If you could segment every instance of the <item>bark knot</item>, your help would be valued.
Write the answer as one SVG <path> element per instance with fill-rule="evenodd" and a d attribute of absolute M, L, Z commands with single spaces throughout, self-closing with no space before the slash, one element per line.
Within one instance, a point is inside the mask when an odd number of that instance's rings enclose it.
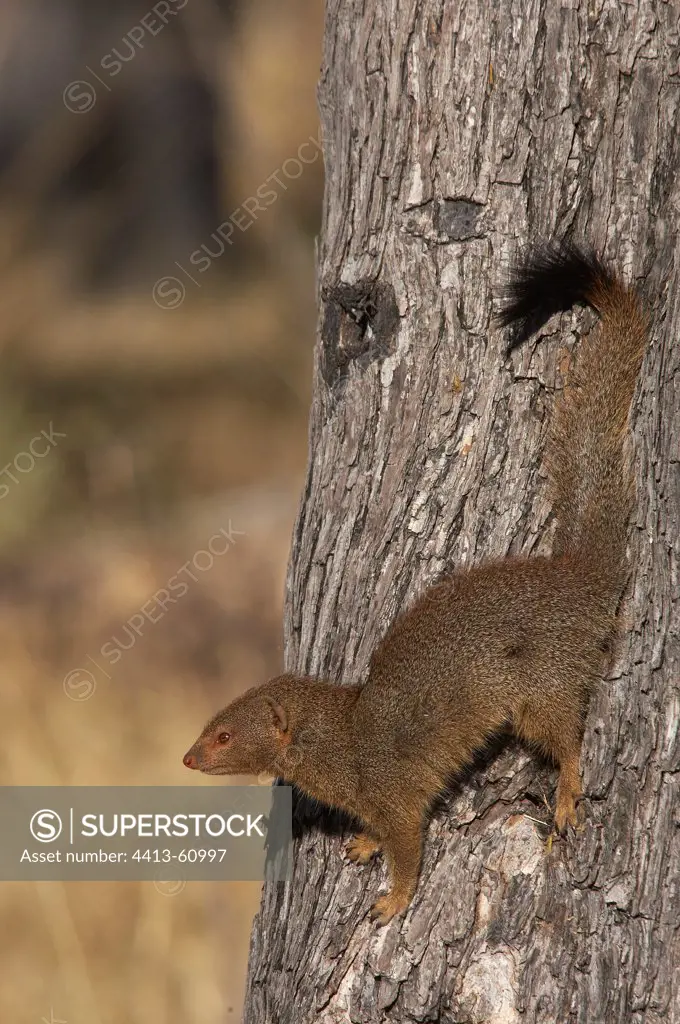
<path fill-rule="evenodd" d="M 323 311 L 321 331 L 322 351 L 321 368 L 324 380 L 329 388 L 335 388 L 343 379 L 350 363 L 355 362 L 364 367 L 377 360 L 381 362 L 394 351 L 399 318 L 394 289 L 391 284 L 379 281 L 367 280 L 352 284 L 342 283 L 322 286 Z"/>
<path fill-rule="evenodd" d="M 463 200 L 444 199 L 439 202 L 435 211 L 435 221 L 438 231 L 454 241 L 461 241 L 476 237 L 481 237 L 485 234 L 485 230 L 483 214 L 485 209 L 484 205 L 473 201 Z"/>

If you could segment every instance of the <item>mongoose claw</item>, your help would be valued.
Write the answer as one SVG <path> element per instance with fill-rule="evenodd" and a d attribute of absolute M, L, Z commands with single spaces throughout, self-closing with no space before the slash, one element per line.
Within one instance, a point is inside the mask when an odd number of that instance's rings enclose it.
<path fill-rule="evenodd" d="M 405 910 L 408 905 L 408 901 L 403 900 L 391 893 L 387 894 L 378 898 L 371 908 L 370 917 L 380 926 L 385 926 L 396 915 Z"/>
<path fill-rule="evenodd" d="M 582 816 L 577 802 L 580 798 L 580 794 L 571 796 L 567 799 L 558 800 L 555 815 L 555 827 L 558 833 L 563 836 L 567 833 L 568 826 L 571 826 L 575 832 L 583 831 L 583 827 L 581 821 Z"/>
<path fill-rule="evenodd" d="M 367 864 L 376 854 L 380 852 L 381 847 L 380 843 L 365 835 L 361 834 L 356 836 L 345 845 L 345 853 L 349 860 L 355 863 L 362 864 Z"/>

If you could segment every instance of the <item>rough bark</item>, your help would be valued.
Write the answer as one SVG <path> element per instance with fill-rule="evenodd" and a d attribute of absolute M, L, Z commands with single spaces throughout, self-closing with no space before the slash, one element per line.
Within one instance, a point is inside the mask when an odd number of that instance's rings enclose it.
<path fill-rule="evenodd" d="M 297 845 L 292 885 L 267 887 L 254 929 L 245 1020 L 250 1024 L 405 1021 L 646 1024 L 680 1021 L 680 652 L 679 648 L 680 384 L 680 9 L 669 3 L 568 2 L 488 3 L 484 0 L 328 0 L 320 99 L 327 178 L 318 274 L 320 307 L 308 479 L 294 536 L 285 627 L 287 668 L 348 682 L 363 678 L 371 650 L 398 611 L 441 572 L 495 555 L 550 550 L 550 523 L 541 458 L 555 390 L 562 386 L 571 350 L 592 319 L 583 311 L 564 316 L 511 358 L 504 357 L 505 336 L 491 322 L 492 297 L 516 248 L 530 237 L 570 235 L 589 240 L 641 287 L 653 312 L 652 338 L 632 416 L 639 504 L 630 532 L 631 582 L 623 608 L 627 627 L 614 670 L 593 695 L 584 747 L 586 829 L 545 849 L 556 773 L 513 744 L 460 783 L 431 821 L 418 893 L 406 918 L 380 930 L 368 921 L 367 910 L 385 878 L 382 864 L 360 869 L 342 860 L 340 839 L 313 830 Z"/>

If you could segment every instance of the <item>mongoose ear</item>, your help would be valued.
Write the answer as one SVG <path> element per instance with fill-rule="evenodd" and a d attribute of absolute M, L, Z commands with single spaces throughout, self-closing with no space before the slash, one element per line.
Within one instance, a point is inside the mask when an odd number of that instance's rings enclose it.
<path fill-rule="evenodd" d="M 274 723 L 281 732 L 286 732 L 288 728 L 288 719 L 285 709 L 272 697 L 268 696 L 264 698 L 271 708 L 274 716 Z"/>

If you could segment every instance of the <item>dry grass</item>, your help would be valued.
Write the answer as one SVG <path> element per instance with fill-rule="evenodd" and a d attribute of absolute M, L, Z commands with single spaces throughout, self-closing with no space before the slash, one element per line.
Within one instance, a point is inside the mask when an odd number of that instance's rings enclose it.
<path fill-rule="evenodd" d="M 106 109 L 103 94 L 91 116 L 75 117 L 58 100 L 0 185 L 0 466 L 5 466 L 49 423 L 68 436 L 0 501 L 0 785 L 222 785 L 186 772 L 180 758 L 208 715 L 238 692 L 281 669 L 281 607 L 289 540 L 304 471 L 314 318 L 313 234 L 318 225 L 323 170 L 320 158 L 281 194 L 176 310 L 156 306 L 148 282 L 172 273 L 176 253 L 152 250 L 144 284 L 124 275 L 126 292 L 85 293 L 90 261 L 103 248 L 119 216 L 114 190 L 54 206 L 55 182 L 86 150 Z M 0 886 L 0 1021 L 18 1024 L 223 1024 L 240 1019 L 251 919 L 258 905 L 259 886 L 251 883 L 190 883 L 176 897 L 163 896 L 151 883 L 8 883 Z M 224 170 L 223 216 L 227 217 L 318 130 L 315 97 L 323 13 L 316 0 L 247 0 L 233 30 L 220 35 L 215 5 L 201 1 L 186 6 L 188 40 L 204 57 L 219 105 L 218 145 Z M 85 702 L 69 700 L 62 685 L 65 673 L 85 663 L 228 520 L 245 534 L 161 621 L 147 630 Z M 116 83 L 121 96 L 154 48 L 149 45 Z M 97 45 L 103 54 L 121 37 L 115 17 Z M 33 5 L 11 4 L 16 18 Z"/>
<path fill-rule="evenodd" d="M 223 784 L 187 775 L 180 758 L 207 716 L 236 691 L 276 670 L 283 573 L 293 501 L 252 492 L 196 510 L 162 536 L 90 536 L 54 551 L 48 542 L 22 562 L 19 584 L 15 569 L 4 568 L 0 594 L 4 607 L 0 629 L 4 683 L 0 700 L 3 739 L 1 760 L 2 784 L 55 785 Z M 0 983 L 0 1020 L 34 1024 L 53 1013 L 70 1024 L 203 1024 L 239 1018 L 250 923 L 259 899 L 259 885 L 251 883 L 189 883 L 177 896 L 164 896 L 150 883 L 12 883 L 2 888 L 3 979 Z M 112 672 L 112 681 L 100 676 L 92 698 L 78 703 L 67 698 L 61 685 L 65 673 L 84 662 L 182 564 L 228 519 L 246 533 L 177 605 L 127 652 Z"/>

